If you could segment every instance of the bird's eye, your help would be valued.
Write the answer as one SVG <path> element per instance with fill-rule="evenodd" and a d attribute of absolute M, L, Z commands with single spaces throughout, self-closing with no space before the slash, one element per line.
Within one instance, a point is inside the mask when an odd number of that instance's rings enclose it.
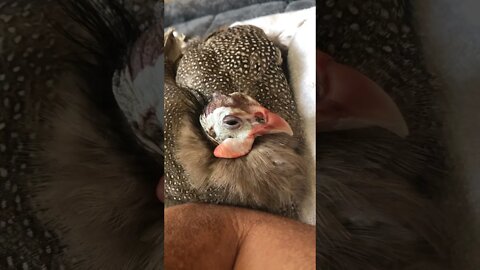
<path fill-rule="evenodd" d="M 223 120 L 223 124 L 226 128 L 231 129 L 236 129 L 240 127 L 242 122 L 240 118 L 230 115 L 226 116 L 225 117 Z"/>

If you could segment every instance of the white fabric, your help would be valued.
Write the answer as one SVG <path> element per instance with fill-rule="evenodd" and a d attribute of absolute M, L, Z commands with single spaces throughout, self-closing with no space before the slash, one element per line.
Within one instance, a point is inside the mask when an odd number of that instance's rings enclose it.
<path fill-rule="evenodd" d="M 288 48 L 288 62 L 291 82 L 291 86 L 294 92 L 298 110 L 304 122 L 304 131 L 306 135 L 306 142 L 311 154 L 313 160 L 315 160 L 316 147 L 315 146 L 315 123 L 316 75 L 316 71 L 315 67 L 316 63 L 316 7 L 292 12 L 276 14 L 235 23 L 230 27 L 247 24 L 256 26 L 262 29 L 271 39 L 279 42 Z M 310 224 L 315 224 L 315 166 L 312 164 L 310 180 L 311 182 L 312 196 L 310 196 L 307 203 L 302 209 L 302 220 Z"/>

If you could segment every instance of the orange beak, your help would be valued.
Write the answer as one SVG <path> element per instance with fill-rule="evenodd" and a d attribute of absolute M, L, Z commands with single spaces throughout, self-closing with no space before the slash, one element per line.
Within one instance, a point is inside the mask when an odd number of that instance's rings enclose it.
<path fill-rule="evenodd" d="M 227 139 L 217 146 L 214 151 L 215 157 L 222 158 L 236 158 L 244 156 L 250 152 L 255 138 L 266 134 L 285 133 L 292 136 L 293 132 L 288 122 L 278 115 L 261 106 L 252 106 L 252 110 L 249 111 L 258 119 L 264 119 L 259 123 L 254 125 L 247 138 L 242 139 L 232 138 Z"/>
<path fill-rule="evenodd" d="M 262 119 L 263 119 L 263 123 L 260 123 L 254 126 L 254 127 L 250 133 L 250 136 L 254 137 L 261 136 L 266 134 L 285 133 L 291 136 L 294 134 L 288 122 L 278 115 L 261 106 L 253 106 L 252 114 L 256 117 Z"/>

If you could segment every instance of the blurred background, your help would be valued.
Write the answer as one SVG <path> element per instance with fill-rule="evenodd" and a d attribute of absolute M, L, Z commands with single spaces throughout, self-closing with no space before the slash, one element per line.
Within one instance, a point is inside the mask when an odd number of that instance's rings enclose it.
<path fill-rule="evenodd" d="M 298 0 L 294 1 L 288 0 L 279 1 L 263 0 L 245 0 L 239 1 L 231 0 L 227 1 L 217 0 L 169 0 L 165 2 L 165 27 L 174 27 L 178 32 L 183 33 L 187 36 L 196 35 L 201 35 L 211 32 L 219 27 L 237 22 L 267 15 L 304 9 L 315 6 L 316 0 Z"/>
<path fill-rule="evenodd" d="M 437 76 L 439 85 L 443 91 L 443 105 L 446 137 L 450 152 L 453 169 L 453 174 L 450 180 L 450 199 L 447 203 L 452 212 L 451 219 L 461 216 L 455 227 L 458 240 L 455 250 L 459 262 L 458 269 L 480 269 L 480 257 L 477 252 L 480 248 L 480 80 L 480 18 L 477 14 L 480 10 L 480 2 L 475 0 L 459 0 L 455 1 L 443 0 L 412 1 L 414 13 L 413 21 L 419 36 L 428 69 Z"/>

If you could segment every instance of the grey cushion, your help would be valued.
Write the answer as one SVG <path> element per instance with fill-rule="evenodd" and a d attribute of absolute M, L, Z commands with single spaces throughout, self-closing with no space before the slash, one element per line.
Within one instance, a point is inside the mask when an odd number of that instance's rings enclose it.
<path fill-rule="evenodd" d="M 272 0 L 178 0 L 165 4 L 165 22 L 167 26 L 184 22 L 200 17 L 208 15 L 215 15 L 227 11 L 240 8 L 251 5 L 261 3 L 269 2 Z"/>
<path fill-rule="evenodd" d="M 173 26 L 178 31 L 188 36 L 202 36 L 207 34 L 222 26 L 229 25 L 237 21 L 241 21 L 272 14 L 303 9 L 315 6 L 315 0 L 309 0 L 288 1 L 284 0 L 278 1 L 254 0 L 218 1 L 202 0 L 180 0 L 169 4 L 165 4 L 165 21 L 167 27 Z"/>

